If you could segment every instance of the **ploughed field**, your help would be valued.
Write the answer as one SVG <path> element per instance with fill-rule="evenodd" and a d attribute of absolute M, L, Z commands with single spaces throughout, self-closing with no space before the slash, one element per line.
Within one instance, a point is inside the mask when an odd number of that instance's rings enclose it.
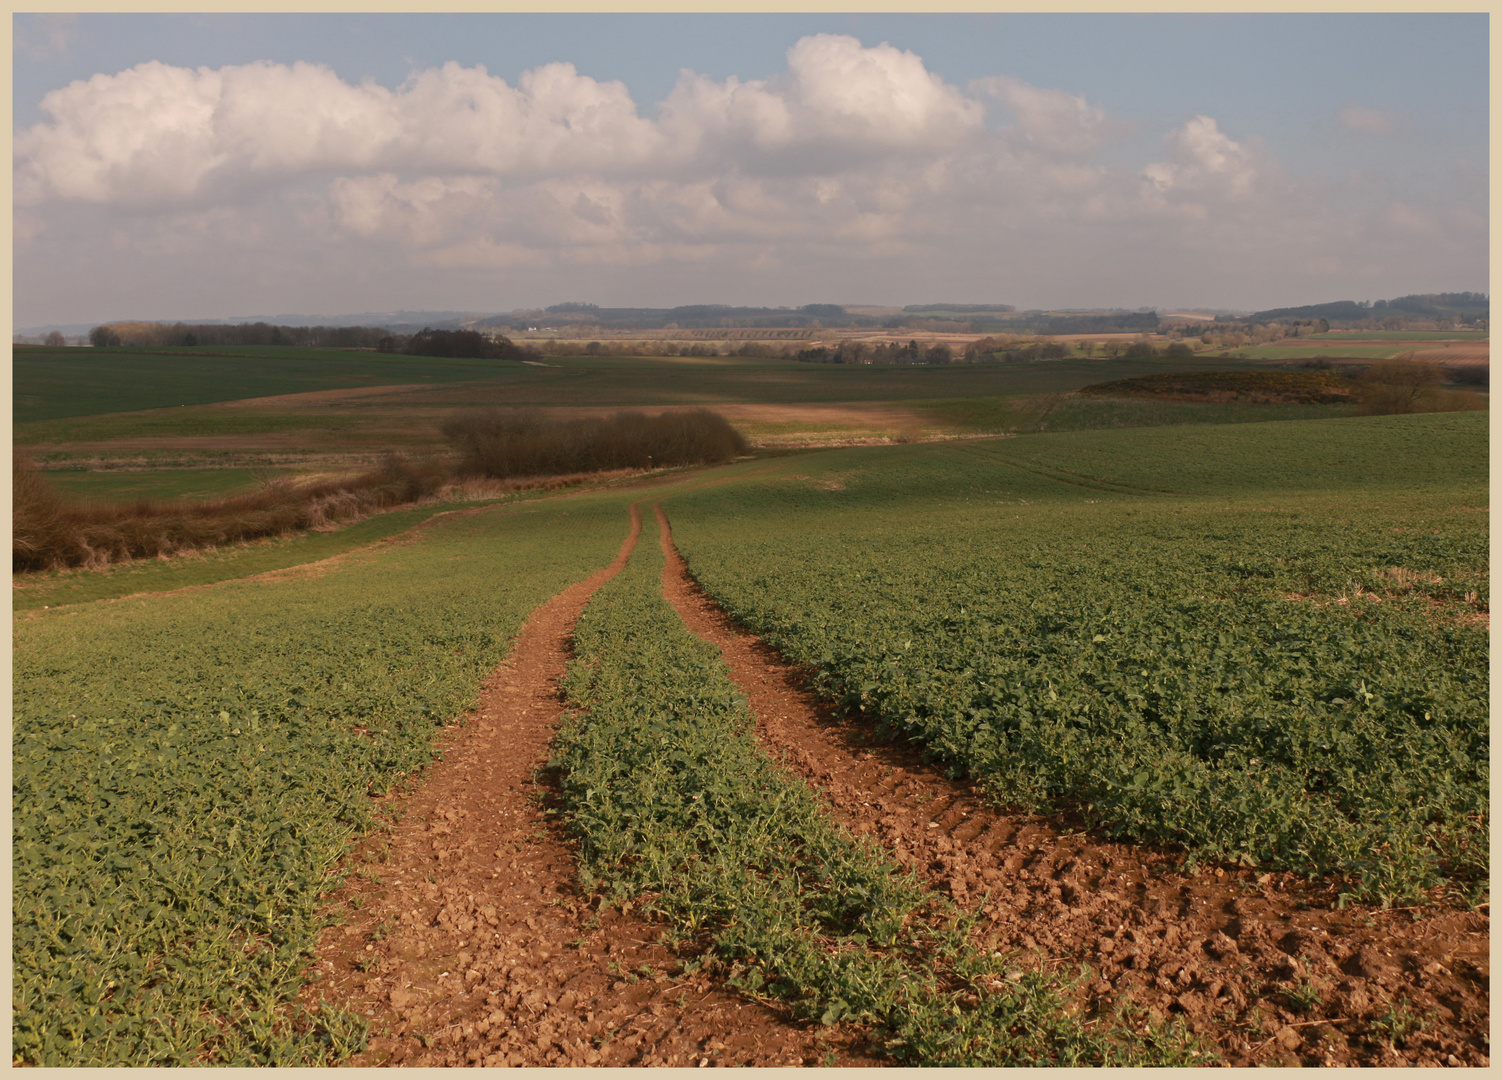
<path fill-rule="evenodd" d="M 26 1064 L 1146 1064 L 1486 1064 L 1488 1017 L 1487 422 L 1481 413 L 1061 433 L 958 443 L 850 448 L 733 464 L 622 488 L 450 513 L 328 560 L 199 588 L 19 611 L 14 625 L 14 1058 Z"/>

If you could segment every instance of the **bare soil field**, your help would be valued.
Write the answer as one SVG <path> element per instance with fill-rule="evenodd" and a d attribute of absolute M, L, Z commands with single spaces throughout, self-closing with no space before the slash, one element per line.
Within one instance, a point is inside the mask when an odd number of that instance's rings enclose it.
<path fill-rule="evenodd" d="M 1489 343 L 1463 342 L 1455 342 L 1441 347 L 1417 349 L 1413 354 L 1414 359 L 1445 364 L 1489 364 Z"/>
<path fill-rule="evenodd" d="M 960 351 L 971 343 L 986 337 L 1014 337 L 1018 339 L 1039 339 L 1055 342 L 1076 344 L 1083 342 L 1136 341 L 1144 338 L 1159 340 L 1156 336 L 1135 332 L 1047 335 L 1025 332 L 956 333 L 906 328 L 885 330 L 857 329 L 819 331 L 816 339 L 809 342 L 807 348 L 820 345 L 835 346 L 845 341 L 892 342 L 905 343 L 913 339 L 926 346 L 946 344 Z"/>

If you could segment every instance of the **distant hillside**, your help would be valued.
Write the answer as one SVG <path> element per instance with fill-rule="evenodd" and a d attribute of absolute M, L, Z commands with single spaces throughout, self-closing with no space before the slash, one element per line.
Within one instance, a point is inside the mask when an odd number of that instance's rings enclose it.
<path fill-rule="evenodd" d="M 671 308 L 606 308 L 587 303 L 569 302 L 544 308 L 493 316 L 470 324 L 476 328 L 508 328 L 521 330 L 532 327 L 570 325 L 598 326 L 604 329 L 642 330 L 671 328 L 704 329 L 727 327 L 858 327 L 879 325 L 879 320 L 869 316 L 851 314 L 837 304 L 812 304 L 793 308 L 744 307 L 725 305 L 690 305 Z"/>
<path fill-rule="evenodd" d="M 1395 317 L 1410 317 L 1424 319 L 1448 318 L 1467 323 L 1489 318 L 1489 294 L 1474 292 L 1416 294 L 1385 300 L 1355 302 L 1347 300 L 1321 304 L 1263 310 L 1248 316 L 1219 316 L 1217 321 L 1264 322 L 1297 319 L 1323 319 L 1331 323 L 1362 323 L 1368 320 Z"/>
<path fill-rule="evenodd" d="M 920 314 L 935 318 L 945 313 L 955 313 L 965 315 L 980 313 L 1014 313 L 1016 309 L 1013 305 L 999 304 L 958 304 L 936 303 L 930 304 L 907 305 L 902 309 L 906 313 Z"/>

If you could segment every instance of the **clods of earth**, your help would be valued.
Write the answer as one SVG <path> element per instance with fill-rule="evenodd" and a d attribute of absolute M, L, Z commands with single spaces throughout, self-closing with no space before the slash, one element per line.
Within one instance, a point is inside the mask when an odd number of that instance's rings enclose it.
<path fill-rule="evenodd" d="M 737 626 L 697 587 L 671 548 L 663 589 L 690 628 L 721 648 L 755 714 L 762 746 L 822 792 L 832 814 L 850 829 L 877 839 L 893 856 L 963 906 L 978 910 L 977 946 L 1014 956 L 1019 966 L 1089 974 L 1075 986 L 1086 1007 L 1105 1015 L 1127 1003 L 1144 1022 L 1179 1017 L 1225 1065 L 1489 1066 L 1489 909 L 1336 907 L 1336 890 L 1322 883 L 1228 866 L 1186 872 L 1181 856 L 1069 832 L 1054 820 L 1008 814 L 990 805 L 973 786 L 926 766 L 917 747 L 874 742 L 806 689 L 807 674 Z M 389 799 L 397 824 L 361 845 L 352 877 L 336 897 L 346 924 L 327 933 L 310 993 L 368 1017 L 373 1037 L 354 1065 L 880 1065 L 884 1060 L 861 1028 L 795 1022 L 773 1002 L 753 1001 L 712 984 L 697 968 L 693 943 L 576 889 L 569 840 L 550 811 L 550 779 L 538 771 L 562 708 L 558 689 L 573 625 L 592 592 L 623 565 L 639 534 L 640 516 L 633 507 L 633 529 L 615 564 L 535 611 L 507 662 L 490 677 L 475 713 L 449 732 L 442 756 L 417 790 Z"/>

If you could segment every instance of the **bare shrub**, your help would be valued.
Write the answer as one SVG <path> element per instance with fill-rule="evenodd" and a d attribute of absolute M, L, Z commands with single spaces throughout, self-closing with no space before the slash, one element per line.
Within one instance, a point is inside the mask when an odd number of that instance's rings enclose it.
<path fill-rule="evenodd" d="M 1437 365 L 1421 362 L 1405 356 L 1372 364 L 1358 378 L 1357 396 L 1360 403 L 1360 412 L 1365 415 L 1381 415 L 1485 409 L 1488 405 L 1477 393 L 1465 391 L 1448 391 L 1443 389 L 1444 373 Z"/>
<path fill-rule="evenodd" d="M 1446 364 L 1443 369 L 1452 383 L 1469 386 L 1489 387 L 1489 364 L 1466 364 L 1452 365 Z"/>
<path fill-rule="evenodd" d="M 100 566 L 125 559 L 157 556 L 293 532 L 416 500 L 434 492 L 449 478 L 449 469 L 437 462 L 411 462 L 392 454 L 375 471 L 300 487 L 284 482 L 264 484 L 252 492 L 207 502 L 138 500 L 130 503 L 69 502 L 61 498 L 29 460 L 18 456 L 13 463 L 13 569 L 17 571 L 84 566 Z"/>
<path fill-rule="evenodd" d="M 609 417 L 566 420 L 550 419 L 536 409 L 505 410 L 491 409 L 458 414 L 443 425 L 442 432 L 459 446 L 463 456 L 460 472 L 466 476 L 511 477 L 586 473 L 617 469 L 642 469 L 724 461 L 747 451 L 747 442 L 722 416 L 704 409 L 650 416 L 637 412 L 621 412 Z"/>

